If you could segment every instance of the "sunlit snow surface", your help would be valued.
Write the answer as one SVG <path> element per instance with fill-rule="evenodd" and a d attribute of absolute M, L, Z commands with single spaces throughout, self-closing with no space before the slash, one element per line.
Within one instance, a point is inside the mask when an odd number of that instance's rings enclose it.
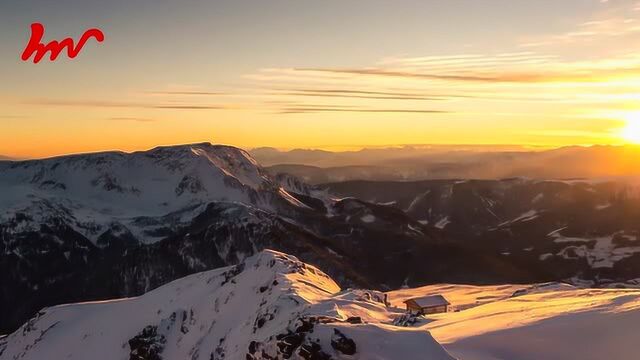
<path fill-rule="evenodd" d="M 465 360 L 565 360 L 569 359 L 592 360 L 620 360 L 637 358 L 638 329 L 640 329 L 640 291 L 631 289 L 580 289 L 564 284 L 548 284 L 534 287 L 518 285 L 488 286 L 441 285 L 390 292 L 390 297 L 393 305 L 399 305 L 404 299 L 425 294 L 443 293 L 454 306 L 464 310 L 431 316 L 415 328 L 429 331 L 453 356 Z"/>

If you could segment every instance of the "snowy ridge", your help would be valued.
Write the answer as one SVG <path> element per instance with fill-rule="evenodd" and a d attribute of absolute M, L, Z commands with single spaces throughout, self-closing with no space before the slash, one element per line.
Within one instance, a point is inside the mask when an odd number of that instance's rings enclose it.
<path fill-rule="evenodd" d="M 57 306 L 45 309 L 15 332 L 0 341 L 0 359 L 124 359 L 328 359 L 453 359 L 426 331 L 392 326 L 393 313 L 388 310 L 382 293 L 360 290 L 342 291 L 334 281 L 321 271 L 288 255 L 267 250 L 249 258 L 236 266 L 195 274 L 168 284 L 137 298 Z"/>
<path fill-rule="evenodd" d="M 182 359 L 247 360 L 270 359 L 338 360 L 429 359 L 492 360 L 548 359 L 623 360 L 636 358 L 637 348 L 637 325 L 640 320 L 640 289 L 587 289 L 559 283 L 481 286 L 441 284 L 382 293 L 368 290 L 343 290 L 323 272 L 286 254 L 267 250 L 246 259 L 238 265 L 192 275 L 170 283 L 139 297 L 108 301 L 72 304 L 46 308 L 12 334 L 0 338 L 0 359 Z M 401 307 L 407 298 L 441 294 L 451 303 L 454 311 L 424 316 L 407 315 Z"/>
<path fill-rule="evenodd" d="M 12 232 L 37 230 L 42 223 L 50 223 L 61 218 L 78 232 L 90 239 L 95 243 L 100 235 L 111 229 L 129 232 L 140 241 L 149 243 L 157 240 L 151 233 L 168 224 L 175 227 L 187 222 L 203 210 L 207 203 L 216 201 L 229 202 L 239 202 L 270 210 L 285 206 L 306 207 L 300 201 L 283 189 L 245 151 L 232 147 L 204 143 L 176 146 L 158 147 L 151 150 L 131 153 L 110 152 L 67 156 L 47 159 L 17 162 L 0 162 L 0 185 L 3 189 L 0 199 L 0 223 L 12 223 Z"/>

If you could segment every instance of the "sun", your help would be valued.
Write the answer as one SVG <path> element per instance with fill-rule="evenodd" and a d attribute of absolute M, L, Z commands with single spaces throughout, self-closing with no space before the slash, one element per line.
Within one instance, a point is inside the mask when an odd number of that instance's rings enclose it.
<path fill-rule="evenodd" d="M 621 135 L 623 139 L 631 143 L 640 144 L 640 113 L 635 113 L 628 116 L 626 120 L 626 125 L 621 131 Z"/>

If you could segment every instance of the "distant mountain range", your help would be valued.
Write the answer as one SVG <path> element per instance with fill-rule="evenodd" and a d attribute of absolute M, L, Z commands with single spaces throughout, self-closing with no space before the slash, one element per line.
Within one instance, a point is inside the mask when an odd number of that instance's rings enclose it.
<path fill-rule="evenodd" d="M 333 194 L 351 197 L 397 209 L 423 225 L 436 227 L 442 231 L 441 236 L 468 249 L 489 250 L 520 268 L 546 277 L 599 286 L 615 282 L 637 282 L 640 278 L 640 226 L 637 220 L 640 216 L 640 187 L 624 183 L 589 181 L 552 181 L 519 179 L 502 180 L 431 180 L 416 182 L 386 182 L 354 181 L 322 185 Z"/>
<path fill-rule="evenodd" d="M 252 155 L 261 163 L 269 166 L 268 170 L 273 173 L 287 173 L 298 177 L 311 184 L 356 180 L 393 181 L 414 181 L 418 180 L 462 178 L 467 179 L 496 179 L 516 177 L 526 177 L 538 179 L 640 177 L 640 146 L 614 146 L 568 147 L 551 150 L 535 151 L 514 147 L 503 148 L 463 146 L 434 146 L 432 147 L 408 147 L 384 149 L 368 149 L 352 152 L 330 152 L 314 150 L 294 150 L 285 152 L 267 148 L 253 150 Z"/>
<path fill-rule="evenodd" d="M 296 149 L 284 151 L 268 147 L 256 148 L 249 151 L 263 166 L 270 166 L 280 164 L 299 164 L 320 167 L 331 167 L 354 166 L 376 165 L 400 159 L 408 159 L 412 158 L 426 160 L 430 158 L 437 157 L 441 160 L 459 159 L 474 154 L 499 153 L 517 153 L 532 152 L 531 148 L 514 145 L 404 145 L 402 146 L 375 148 L 365 148 L 354 151 L 330 151 L 314 149 Z"/>

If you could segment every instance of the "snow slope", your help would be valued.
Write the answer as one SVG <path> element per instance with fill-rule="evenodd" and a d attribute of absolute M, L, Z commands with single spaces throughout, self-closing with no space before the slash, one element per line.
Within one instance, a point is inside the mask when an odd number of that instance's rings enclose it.
<path fill-rule="evenodd" d="M 528 287 L 520 285 L 490 286 L 473 286 L 441 285 L 416 289 L 405 289 L 389 293 L 393 306 L 403 299 L 426 293 L 443 293 L 454 307 L 459 306 L 465 310 L 430 316 L 417 324 L 416 329 L 427 330 L 453 355 L 464 360 L 564 360 L 569 359 L 592 360 L 624 360 L 637 358 L 637 344 L 640 319 L 640 291 L 628 289 L 580 289 L 565 284 L 552 283 Z"/>
<path fill-rule="evenodd" d="M 357 290 L 342 291 L 334 281 L 321 271 L 290 256 L 272 251 L 264 251 L 236 266 L 195 274 L 168 284 L 137 298 L 57 306 L 45 309 L 15 332 L 0 341 L 0 359 L 172 359 L 363 359 L 453 359 L 425 330 L 391 326 L 395 314 L 387 309 L 381 292 Z"/>
<path fill-rule="evenodd" d="M 389 293 L 389 301 L 393 307 L 401 308 L 405 307 L 404 302 L 410 298 L 442 294 L 445 298 L 449 299 L 454 310 L 460 310 L 476 306 L 484 303 L 496 301 L 510 297 L 514 292 L 529 287 L 526 285 L 506 285 L 484 286 L 441 284 L 439 285 L 432 285 L 416 288 L 409 288 L 393 291 Z M 450 301 L 454 298 L 455 302 Z"/>

